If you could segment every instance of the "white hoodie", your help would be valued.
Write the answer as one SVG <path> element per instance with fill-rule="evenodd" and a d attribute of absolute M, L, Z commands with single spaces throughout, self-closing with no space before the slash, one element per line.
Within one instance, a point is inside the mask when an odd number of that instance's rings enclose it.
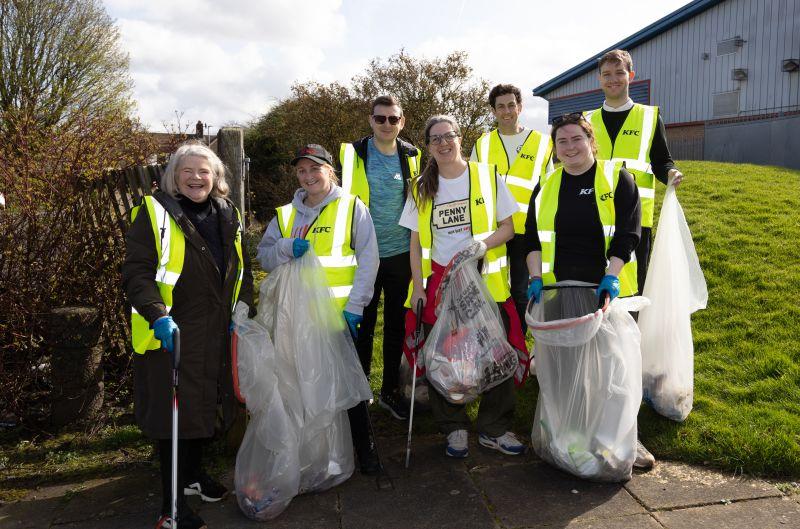
<path fill-rule="evenodd" d="M 360 200 L 356 199 L 352 230 L 352 240 L 358 265 L 356 271 L 351 292 L 344 310 L 361 316 L 364 309 L 372 299 L 379 264 L 378 247 L 373 224 L 368 208 Z M 293 237 L 285 238 L 281 234 L 276 215 L 270 222 L 257 248 L 257 258 L 264 270 L 270 272 L 279 266 L 293 259 Z M 333 185 L 329 194 L 314 208 L 302 203 L 308 194 L 303 188 L 296 190 L 292 203 L 296 211 L 293 226 L 297 227 L 309 225 L 318 217 L 323 207 L 341 196 L 343 192 L 339 186 Z"/>

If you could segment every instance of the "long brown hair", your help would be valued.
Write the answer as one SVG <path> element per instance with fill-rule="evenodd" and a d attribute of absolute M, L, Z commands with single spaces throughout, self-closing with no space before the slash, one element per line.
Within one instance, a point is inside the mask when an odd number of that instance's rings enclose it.
<path fill-rule="evenodd" d="M 432 202 L 438 190 L 438 180 L 439 172 L 438 165 L 434 156 L 430 155 L 426 166 L 419 176 L 415 181 L 414 186 L 416 194 L 415 201 L 418 209 L 428 201 Z M 428 118 L 424 131 L 424 139 L 426 147 L 430 144 L 430 131 L 433 126 L 439 123 L 449 123 L 460 138 L 461 134 L 460 128 L 454 117 L 447 115 L 435 115 Z"/>

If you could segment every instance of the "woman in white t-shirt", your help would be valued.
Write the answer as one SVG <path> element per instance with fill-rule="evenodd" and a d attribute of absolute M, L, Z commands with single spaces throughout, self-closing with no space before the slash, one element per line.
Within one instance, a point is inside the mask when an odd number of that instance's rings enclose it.
<path fill-rule="evenodd" d="M 478 240 L 485 260 L 497 266 L 483 266 L 483 277 L 494 299 L 498 303 L 506 332 L 521 336 L 520 324 L 508 288 L 505 243 L 514 236 L 512 216 L 517 206 L 504 181 L 496 176 L 495 166 L 466 161 L 462 154 L 460 129 L 453 117 L 438 114 L 427 121 L 424 135 L 430 158 L 427 166 L 414 183 L 400 219 L 400 224 L 411 230 L 410 254 L 412 275 L 411 307 L 416 307 L 419 299 L 425 305 L 421 316 L 427 332 L 435 322 L 435 294 L 445 268 L 452 258 Z M 480 444 L 510 455 L 519 455 L 525 448 L 509 429 L 512 422 L 515 404 L 514 381 L 510 379 L 483 394 L 477 418 Z M 468 455 L 468 430 L 470 422 L 464 405 L 453 404 L 433 390 L 429 394 L 434 418 L 441 430 L 447 434 L 447 456 L 464 458 Z M 474 225 L 482 218 L 484 224 L 491 213 L 495 218 L 488 223 L 495 228 L 493 232 L 479 232 L 482 228 Z M 485 195 L 487 180 L 492 192 Z M 509 306 L 513 315 L 503 308 Z M 492 187 L 490 177 L 496 182 Z"/>

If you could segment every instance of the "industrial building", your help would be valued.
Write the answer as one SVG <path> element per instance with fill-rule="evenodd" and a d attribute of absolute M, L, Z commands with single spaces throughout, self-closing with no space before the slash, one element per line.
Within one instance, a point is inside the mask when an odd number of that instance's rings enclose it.
<path fill-rule="evenodd" d="M 664 121 L 673 158 L 755 163 L 800 168 L 800 0 L 695 0 L 534 89 L 533 94 L 549 102 L 549 121 L 562 114 L 599 108 L 604 100 L 598 81 L 597 60 L 607 51 L 619 48 L 628 50 L 632 55 L 636 76 L 630 87 L 630 95 L 635 102 L 659 106 Z"/>

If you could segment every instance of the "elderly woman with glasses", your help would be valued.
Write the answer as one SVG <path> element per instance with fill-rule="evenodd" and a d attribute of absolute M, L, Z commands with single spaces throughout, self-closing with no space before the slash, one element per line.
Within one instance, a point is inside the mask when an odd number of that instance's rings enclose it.
<path fill-rule="evenodd" d="M 494 166 L 465 160 L 462 151 L 460 128 L 452 116 L 438 115 L 427 119 L 424 136 L 430 157 L 427 166 L 413 184 L 399 223 L 411 230 L 410 254 L 412 275 L 410 306 L 416 309 L 419 300 L 423 305 L 422 320 L 427 332 L 436 321 L 435 294 L 446 266 L 457 254 L 477 241 L 484 256 L 483 278 L 494 300 L 498 303 L 505 330 L 509 335 L 514 332 L 521 336 L 520 323 L 510 295 L 505 250 L 505 244 L 514 234 L 512 215 L 517 209 L 516 203 L 502 178 L 498 178 Z M 480 444 L 510 455 L 522 454 L 524 447 L 510 430 L 515 404 L 513 380 L 509 379 L 483 394 L 477 418 Z M 433 390 L 430 395 L 432 413 L 438 426 L 447 436 L 446 456 L 461 458 L 468 456 L 468 430 L 470 422 L 464 405 L 450 403 Z"/>
<path fill-rule="evenodd" d="M 580 112 L 554 119 L 551 133 L 557 158 L 563 165 L 550 174 L 532 195 L 525 234 L 528 251 L 527 262 L 530 278 L 528 297 L 537 303 L 541 300 L 543 287 L 557 281 L 574 280 L 597 284 L 597 298 L 635 295 L 637 291 L 635 261 L 631 258 L 641 236 L 641 209 L 637 187 L 632 176 L 622 164 L 596 159 L 597 148 L 593 128 Z M 651 468 L 655 458 L 638 442 L 635 466 L 639 468 Z"/>

